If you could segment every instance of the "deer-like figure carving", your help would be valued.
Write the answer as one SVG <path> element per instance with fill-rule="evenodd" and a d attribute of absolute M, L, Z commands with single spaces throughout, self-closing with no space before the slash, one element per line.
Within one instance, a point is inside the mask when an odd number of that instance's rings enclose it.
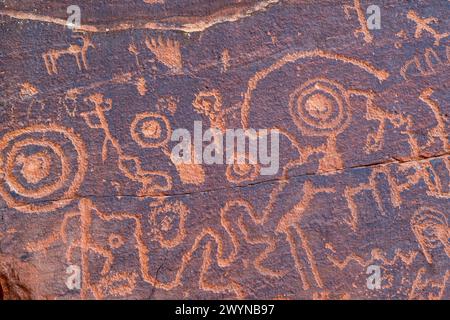
<path fill-rule="evenodd" d="M 81 46 L 77 44 L 70 44 L 68 48 L 64 49 L 52 49 L 48 51 L 42 55 L 49 75 L 56 74 L 58 73 L 57 64 L 59 58 L 64 55 L 72 55 L 75 57 L 77 64 L 79 70 L 88 69 L 87 58 L 86 54 L 89 47 L 95 48 L 94 44 L 91 41 L 88 37 L 82 36 L 75 37 L 83 40 L 83 45 Z"/>

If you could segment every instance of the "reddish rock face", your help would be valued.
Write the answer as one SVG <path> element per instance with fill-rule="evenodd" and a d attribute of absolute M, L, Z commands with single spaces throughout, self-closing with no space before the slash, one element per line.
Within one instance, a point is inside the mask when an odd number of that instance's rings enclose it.
<path fill-rule="evenodd" d="M 80 5 L 81 25 L 69 30 L 67 9 L 74 1 L 5 1 L 0 7 L 1 48 L 0 165 L 0 299 L 205 299 L 239 298 L 260 299 L 449 299 L 449 258 L 450 160 L 449 131 L 450 1 L 412 2 L 386 1 L 377 8 L 369 1 L 240 1 L 141 0 L 125 1 L 84 1 Z M 193 135 L 196 120 L 219 135 L 230 129 L 279 130 L 279 171 L 264 176 L 262 160 L 245 155 L 247 164 L 177 163 L 170 154 L 179 141 L 172 141 L 174 131 L 184 128 Z"/>

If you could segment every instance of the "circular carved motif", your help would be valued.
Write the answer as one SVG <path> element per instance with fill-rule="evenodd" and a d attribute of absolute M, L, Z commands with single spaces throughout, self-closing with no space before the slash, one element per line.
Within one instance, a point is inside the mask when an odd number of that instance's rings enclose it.
<path fill-rule="evenodd" d="M 332 133 L 341 133 L 348 125 L 350 115 L 350 111 L 348 97 L 344 88 L 337 83 L 326 79 L 314 79 L 305 83 L 290 96 L 289 111 L 296 125 L 304 134 L 312 136 L 326 136 Z"/>
<path fill-rule="evenodd" d="M 0 196 L 4 199 L 8 206 L 27 213 L 35 213 L 48 212 L 66 206 L 75 195 L 83 180 L 87 167 L 86 151 L 83 142 L 76 135 L 65 128 L 55 125 L 36 125 L 7 133 L 0 141 Z M 57 193 L 61 201 L 47 198 Z"/>
<path fill-rule="evenodd" d="M 170 124 L 168 120 L 165 116 L 155 113 L 146 113 L 137 114 L 131 125 L 131 135 L 134 141 L 144 148 L 156 148 L 160 147 L 164 145 L 168 142 L 170 138 L 171 130 Z"/>

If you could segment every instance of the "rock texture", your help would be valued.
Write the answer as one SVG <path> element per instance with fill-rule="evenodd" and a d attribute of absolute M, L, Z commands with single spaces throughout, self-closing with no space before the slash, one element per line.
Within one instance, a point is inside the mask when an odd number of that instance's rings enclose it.
<path fill-rule="evenodd" d="M 0 299 L 170 299 L 236 298 L 281 299 L 449 299 L 449 264 L 450 158 L 449 135 L 450 89 L 449 1 L 376 1 L 180 0 L 80 1 L 81 27 L 71 31 L 66 27 L 68 1 L 3 0 L 0 5 L 1 53 L 0 74 Z M 233 128 L 278 128 L 280 132 L 280 171 L 275 176 L 261 176 L 259 165 L 175 165 L 170 158 L 170 134 L 177 128 L 193 129 L 194 121 L 222 130 Z M 381 8 L 381 30 L 368 30 L 365 9 L 374 3 Z M 372 290 L 367 287 L 373 265 L 381 270 L 381 286 Z"/>

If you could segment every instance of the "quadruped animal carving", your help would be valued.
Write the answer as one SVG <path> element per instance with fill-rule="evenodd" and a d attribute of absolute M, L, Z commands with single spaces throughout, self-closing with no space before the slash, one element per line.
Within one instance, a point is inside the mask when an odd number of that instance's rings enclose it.
<path fill-rule="evenodd" d="M 88 70 L 87 56 L 87 52 L 89 48 L 95 48 L 95 45 L 91 41 L 89 37 L 83 36 L 77 36 L 75 38 L 82 39 L 83 45 L 81 46 L 77 44 L 70 44 L 68 48 L 64 49 L 52 49 L 43 54 L 42 56 L 44 60 L 47 71 L 49 75 L 53 75 L 58 73 L 57 63 L 59 58 L 65 55 L 72 55 L 75 59 L 79 70 L 82 71 L 83 69 Z"/>

